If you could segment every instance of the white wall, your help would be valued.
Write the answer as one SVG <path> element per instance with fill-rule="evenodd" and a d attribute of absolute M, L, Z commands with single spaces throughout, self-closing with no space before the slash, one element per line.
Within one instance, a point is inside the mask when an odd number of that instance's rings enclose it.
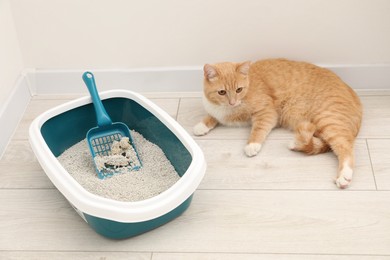
<path fill-rule="evenodd" d="M 18 42 L 15 28 L 10 6 L 9 4 L 9 0 L 0 0 L 0 115 L 4 104 L 11 92 L 12 92 L 15 85 L 16 81 L 20 74 L 23 68 L 22 58 Z"/>
<path fill-rule="evenodd" d="M 269 57 L 284 57 L 324 64 L 357 64 L 390 63 L 390 0 L 384 0 L 193 0 L 189 1 L 177 0 L 36 0 L 13 0 L 11 4 L 25 65 L 29 68 L 71 69 L 96 68 L 125 68 L 167 66 L 200 65 L 207 62 L 252 60 Z"/>

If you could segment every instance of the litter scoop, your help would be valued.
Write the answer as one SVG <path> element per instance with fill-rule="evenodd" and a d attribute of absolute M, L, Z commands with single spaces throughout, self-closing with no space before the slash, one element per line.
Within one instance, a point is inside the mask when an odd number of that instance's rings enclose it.
<path fill-rule="evenodd" d="M 104 107 L 98 93 L 96 86 L 94 77 L 91 72 L 85 72 L 82 77 L 88 89 L 91 96 L 96 114 L 97 122 L 98 126 L 90 129 L 86 136 L 90 151 L 94 160 L 97 174 L 100 179 L 104 179 L 117 173 L 121 173 L 127 170 L 136 170 L 140 169 L 142 165 L 128 127 L 127 125 L 121 122 L 113 122 Z"/>

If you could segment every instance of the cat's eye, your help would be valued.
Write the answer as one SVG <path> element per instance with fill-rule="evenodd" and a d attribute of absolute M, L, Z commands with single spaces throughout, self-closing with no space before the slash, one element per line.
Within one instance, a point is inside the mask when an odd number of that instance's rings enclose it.
<path fill-rule="evenodd" d="M 240 87 L 236 89 L 236 93 L 238 93 L 242 92 L 243 88 L 241 87 Z"/>
<path fill-rule="evenodd" d="M 218 93 L 220 95 L 226 95 L 226 91 L 224 90 L 219 90 Z"/>

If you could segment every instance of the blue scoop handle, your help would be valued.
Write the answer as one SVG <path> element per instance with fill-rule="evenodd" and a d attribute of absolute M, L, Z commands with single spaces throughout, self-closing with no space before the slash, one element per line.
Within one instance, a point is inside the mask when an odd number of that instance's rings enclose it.
<path fill-rule="evenodd" d="M 108 126 L 112 124 L 112 121 L 105 109 L 98 94 L 98 92 L 96 86 L 94 77 L 92 73 L 90 72 L 85 72 L 82 77 L 87 87 L 92 99 L 96 113 L 97 123 L 99 127 Z"/>

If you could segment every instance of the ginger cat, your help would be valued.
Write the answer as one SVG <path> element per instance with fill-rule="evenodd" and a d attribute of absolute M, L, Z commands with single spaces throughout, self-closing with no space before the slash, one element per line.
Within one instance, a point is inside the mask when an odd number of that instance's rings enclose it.
<path fill-rule="evenodd" d="M 208 114 L 203 120 L 194 127 L 194 135 L 205 135 L 219 124 L 236 126 L 252 124 L 251 132 L 247 144 L 244 149 L 246 155 L 250 157 L 258 154 L 264 141 L 272 129 L 279 126 L 293 130 L 295 134 L 295 140 L 288 146 L 291 150 L 303 152 L 309 154 L 318 154 L 332 150 L 338 158 L 339 164 L 336 185 L 340 188 L 347 188 L 352 179 L 354 163 L 354 142 L 361 126 L 362 114 L 362 107 L 359 99 L 353 90 L 331 71 L 308 63 L 292 61 L 281 59 L 271 59 L 254 62 L 234 63 L 228 62 L 204 66 L 204 106 Z"/>

